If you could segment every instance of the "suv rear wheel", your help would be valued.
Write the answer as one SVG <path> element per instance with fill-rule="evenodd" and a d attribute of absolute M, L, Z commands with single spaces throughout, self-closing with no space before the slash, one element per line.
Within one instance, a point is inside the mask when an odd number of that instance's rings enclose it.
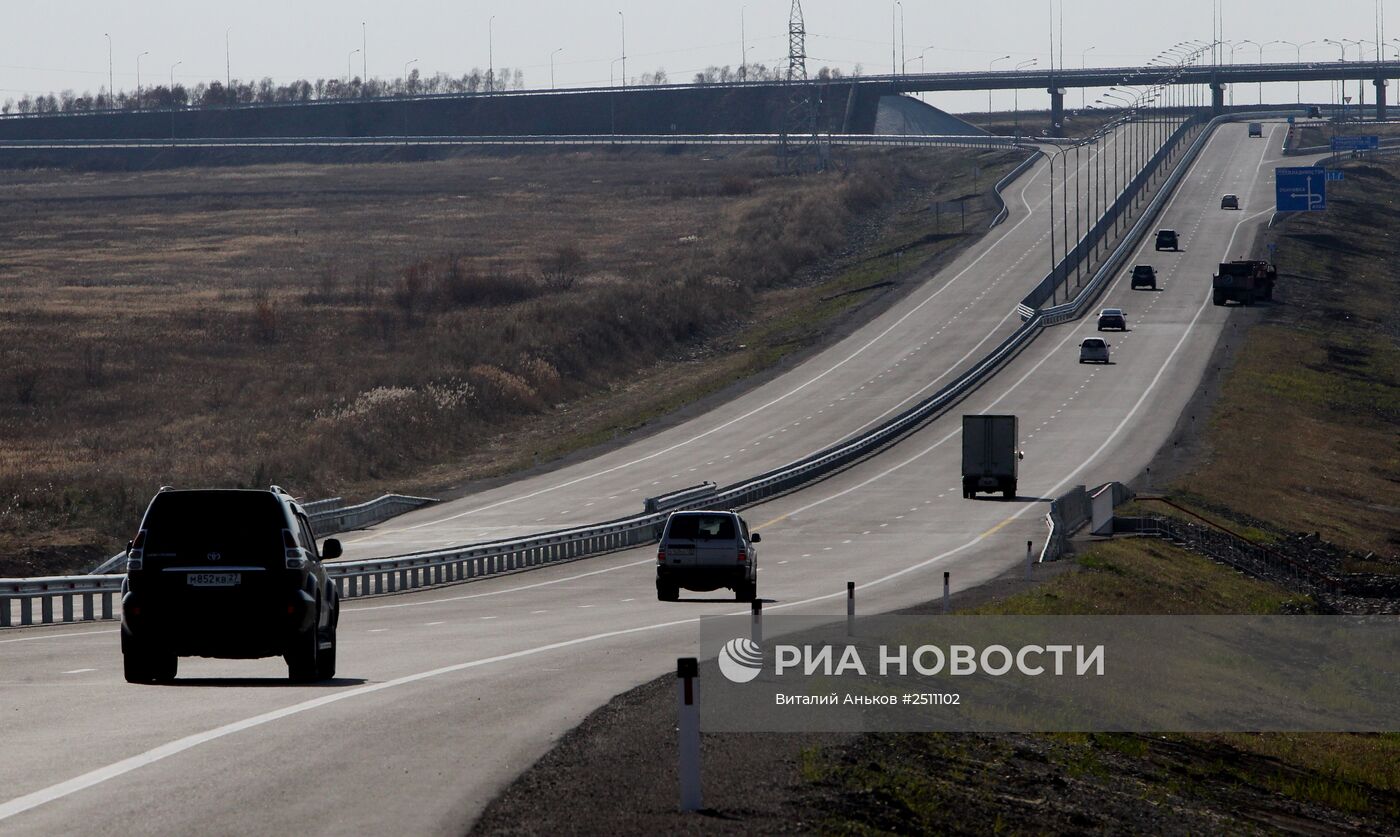
<path fill-rule="evenodd" d="M 673 602 L 678 600 L 679 596 L 679 588 L 677 584 L 658 581 L 656 585 L 657 589 L 657 597 L 659 601 Z"/>
<path fill-rule="evenodd" d="M 756 596 L 756 582 L 745 582 L 735 586 L 735 595 L 736 601 L 743 602 L 751 602 L 755 600 Z"/>
<path fill-rule="evenodd" d="M 318 626 L 320 618 L 318 609 L 312 628 L 295 636 L 292 649 L 283 656 L 289 670 L 289 680 L 300 683 L 313 682 L 318 679 L 320 666 L 320 638 Z"/>
<path fill-rule="evenodd" d="M 142 684 L 170 682 L 175 679 L 178 669 L 178 656 L 173 653 L 147 649 L 128 639 L 123 645 L 123 667 L 124 679 L 130 683 Z"/>

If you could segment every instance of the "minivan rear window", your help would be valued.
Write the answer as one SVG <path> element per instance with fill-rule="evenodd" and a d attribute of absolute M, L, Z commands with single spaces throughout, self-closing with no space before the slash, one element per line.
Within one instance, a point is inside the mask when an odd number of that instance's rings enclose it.
<path fill-rule="evenodd" d="M 220 561 L 226 564 L 261 564 L 282 559 L 282 530 L 286 525 L 280 503 L 270 493 L 246 491 L 201 491 L 197 492 L 169 492 L 156 495 L 141 526 L 146 530 L 145 554 L 147 562 L 168 565 L 174 563 Z M 208 558 L 213 553 L 219 553 L 218 559 Z"/>
<path fill-rule="evenodd" d="M 698 540 L 713 539 L 735 539 L 734 519 L 728 515 L 687 514 L 689 515 L 676 515 L 671 518 L 668 533 L 669 538 Z"/>

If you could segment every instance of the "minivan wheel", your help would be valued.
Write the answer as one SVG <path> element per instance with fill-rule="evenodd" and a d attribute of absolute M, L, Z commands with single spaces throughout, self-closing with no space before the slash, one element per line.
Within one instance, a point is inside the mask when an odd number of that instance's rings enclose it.
<path fill-rule="evenodd" d="M 657 597 L 659 601 L 673 602 L 678 600 L 679 596 L 679 587 L 675 584 L 670 584 L 658 581 L 656 585 L 657 591 Z"/>

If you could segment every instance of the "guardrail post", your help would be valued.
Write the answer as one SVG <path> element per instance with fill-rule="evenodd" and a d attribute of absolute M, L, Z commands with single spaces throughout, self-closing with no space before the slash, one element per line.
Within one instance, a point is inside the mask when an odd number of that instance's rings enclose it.
<path fill-rule="evenodd" d="M 94 611 L 94 597 L 92 593 L 83 593 L 83 621 L 94 621 L 96 617 Z"/>
<path fill-rule="evenodd" d="M 756 600 L 751 603 L 751 638 L 754 643 L 762 643 L 762 600 Z"/>
<path fill-rule="evenodd" d="M 43 595 L 40 599 L 41 611 L 41 618 L 42 624 L 51 624 L 53 621 L 53 600 L 51 596 L 47 595 Z"/>
<path fill-rule="evenodd" d="M 948 570 L 943 573 L 943 586 L 942 613 L 946 615 L 949 611 L 950 601 L 950 574 Z"/>
<path fill-rule="evenodd" d="M 0 627 L 12 627 L 11 601 L 9 597 L 0 597 Z"/>
<path fill-rule="evenodd" d="M 114 618 L 113 593 L 109 591 L 102 594 L 102 620 L 111 620 Z M 6 610 L 8 616 L 8 608 Z"/>
<path fill-rule="evenodd" d="M 698 719 L 698 658 L 690 657 L 677 659 L 678 701 L 680 808 L 682 812 L 696 811 L 702 807 L 699 724 Z"/>
<path fill-rule="evenodd" d="M 20 599 L 20 613 L 21 625 L 25 626 L 33 624 L 32 603 L 32 598 L 25 596 Z"/>
<path fill-rule="evenodd" d="M 61 601 L 62 621 L 65 623 L 70 623 L 74 621 L 74 598 L 72 593 L 64 593 Z"/>
<path fill-rule="evenodd" d="M 847 600 L 846 604 L 847 616 L 847 636 L 854 636 L 855 614 L 855 583 L 852 581 L 847 581 Z"/>

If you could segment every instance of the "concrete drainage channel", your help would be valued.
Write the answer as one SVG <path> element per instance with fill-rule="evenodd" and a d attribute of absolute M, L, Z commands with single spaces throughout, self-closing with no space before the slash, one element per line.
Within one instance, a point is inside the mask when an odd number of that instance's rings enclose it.
<path fill-rule="evenodd" d="M 855 439 L 839 443 L 810 456 L 721 489 L 709 483 L 648 501 L 647 511 L 631 517 L 527 537 L 377 559 L 331 563 L 326 566 L 343 598 L 361 598 L 451 584 L 629 549 L 656 541 L 669 512 L 681 508 L 745 508 L 812 484 L 869 457 L 907 437 L 966 396 L 1038 335 L 1043 328 L 1080 317 L 1131 253 L 1216 128 L 1225 122 L 1246 120 L 1257 114 L 1229 114 L 1211 120 L 1179 161 L 1143 214 L 1072 302 L 1044 310 L 1021 309 L 1025 319 L 1020 328 L 974 366 L 938 392 Z M 35 624 L 34 603 L 39 602 L 38 624 L 115 619 L 114 597 L 119 594 L 125 574 L 0 580 L 0 627 Z M 382 511 L 394 502 L 389 496 L 358 507 L 318 511 L 318 515 L 334 515 L 346 529 L 367 526 L 372 516 L 361 507 L 378 505 Z M 430 501 L 420 498 L 404 498 L 421 505 Z"/>

